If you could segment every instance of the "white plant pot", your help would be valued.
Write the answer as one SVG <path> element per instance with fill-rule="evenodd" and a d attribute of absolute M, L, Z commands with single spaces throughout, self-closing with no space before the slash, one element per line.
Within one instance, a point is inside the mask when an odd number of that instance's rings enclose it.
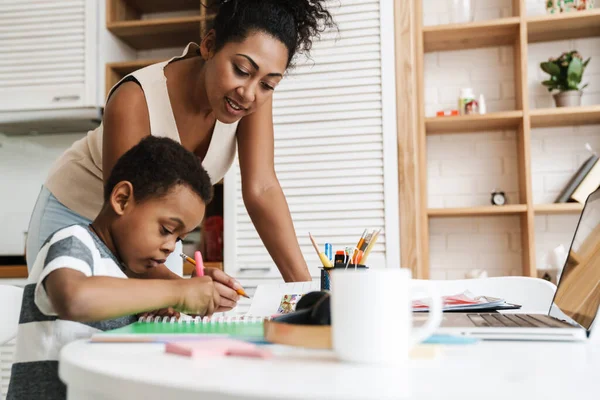
<path fill-rule="evenodd" d="M 553 95 L 557 107 L 573 107 L 580 106 L 581 104 L 582 91 L 578 90 L 572 90 L 568 91 L 560 92 Z"/>

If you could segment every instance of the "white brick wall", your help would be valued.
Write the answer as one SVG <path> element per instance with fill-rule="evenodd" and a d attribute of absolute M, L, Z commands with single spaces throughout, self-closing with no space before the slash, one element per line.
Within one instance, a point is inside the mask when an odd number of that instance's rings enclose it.
<path fill-rule="evenodd" d="M 486 269 L 489 276 L 519 275 L 521 270 L 521 250 L 520 246 L 521 238 L 519 217 L 512 217 L 448 218 L 435 218 L 430 221 L 430 251 L 431 279 L 462 279 L 469 270 L 476 269 Z"/>
<path fill-rule="evenodd" d="M 490 204 L 490 193 L 495 187 L 506 191 L 510 203 L 519 203 L 515 131 L 444 135 L 431 135 L 427 139 L 428 175 L 428 207 L 464 207 Z M 449 219 L 433 218 L 430 223 L 430 252 L 431 278 L 436 279 L 461 279 L 469 269 L 487 269 L 490 276 L 521 274 L 521 257 L 520 226 L 518 217 L 496 217 L 484 218 L 467 217 Z M 482 92 L 485 96 L 488 112 L 514 110 L 516 106 L 512 46 L 433 53 L 425 54 L 425 111 L 427 116 L 434 116 L 437 110 L 456 108 L 460 88 L 472 87 L 477 95 Z M 588 155 L 583 145 L 588 142 L 600 152 L 600 126 L 533 129 L 531 142 L 533 198 L 535 203 L 551 203 L 562 188 Z M 600 104 L 600 38 L 593 38 L 533 44 L 528 49 L 530 108 L 554 107 L 553 98 L 540 83 L 546 76 L 539 67 L 539 63 L 568 50 L 577 49 L 586 57 L 593 57 L 584 76 L 584 82 L 590 82 L 584 93 L 583 104 Z M 560 244 L 568 248 L 579 215 L 536 215 L 536 257 L 538 267 L 542 267 L 545 256 L 549 251 Z M 485 20 L 512 16 L 512 0 L 475 0 L 475 20 Z M 452 0 L 423 0 L 425 26 L 447 23 Z M 544 0 L 527 0 L 527 12 L 529 16 L 545 14 Z"/>
<path fill-rule="evenodd" d="M 475 0 L 475 12 L 474 19 L 477 21 L 501 18 L 513 16 L 512 4 L 512 0 Z M 444 24 L 450 23 L 449 14 L 452 4 L 451 0 L 423 0 L 423 22 L 425 26 Z"/>

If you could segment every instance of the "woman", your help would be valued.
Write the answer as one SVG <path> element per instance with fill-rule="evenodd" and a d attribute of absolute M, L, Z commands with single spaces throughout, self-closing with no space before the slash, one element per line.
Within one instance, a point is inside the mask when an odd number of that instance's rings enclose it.
<path fill-rule="evenodd" d="M 324 0 L 218 0 L 219 9 L 214 22 L 214 28 L 205 35 L 200 45 L 189 43 L 182 56 L 135 71 L 113 87 L 108 96 L 102 124 L 66 151 L 53 166 L 37 201 L 30 224 L 27 245 L 27 260 L 29 269 L 47 237 L 60 228 L 77 223 L 89 223 L 98 213 L 102 204 L 104 183 L 117 159 L 147 135 L 169 136 L 201 158 L 213 184 L 221 180 L 231 165 L 238 147 L 244 204 L 262 240 L 286 281 L 310 281 L 310 275 L 298 244 L 287 204 L 274 170 L 274 140 L 272 116 L 272 99 L 273 93 L 297 52 L 310 50 L 313 37 L 334 24 L 331 15 L 323 6 Z M 153 271 L 153 277 L 174 277 L 164 265 Z M 177 261 L 177 249 L 168 260 Z"/>

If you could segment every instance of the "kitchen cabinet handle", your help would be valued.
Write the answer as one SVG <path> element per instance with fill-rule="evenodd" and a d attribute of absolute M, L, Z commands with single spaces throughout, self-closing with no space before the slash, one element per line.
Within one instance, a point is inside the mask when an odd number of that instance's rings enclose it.
<path fill-rule="evenodd" d="M 66 96 L 57 96 L 53 97 L 52 101 L 54 102 L 69 101 L 76 101 L 80 99 L 80 96 L 78 95 L 70 95 Z"/>
<path fill-rule="evenodd" d="M 247 267 L 240 267 L 239 270 L 240 272 L 249 271 L 253 271 L 257 272 L 258 271 L 267 272 L 271 270 L 271 268 L 269 267 L 259 267 L 255 268 Z"/>

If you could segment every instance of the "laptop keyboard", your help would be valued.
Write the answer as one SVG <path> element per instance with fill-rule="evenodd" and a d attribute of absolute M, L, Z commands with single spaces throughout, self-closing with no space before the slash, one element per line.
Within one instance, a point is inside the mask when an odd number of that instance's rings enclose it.
<path fill-rule="evenodd" d="M 546 315 L 516 314 L 505 314 L 495 313 L 485 314 L 482 313 L 478 314 L 467 314 L 468 317 L 476 327 L 511 327 L 534 328 L 566 328 L 571 326 L 558 320 L 551 318 Z"/>

